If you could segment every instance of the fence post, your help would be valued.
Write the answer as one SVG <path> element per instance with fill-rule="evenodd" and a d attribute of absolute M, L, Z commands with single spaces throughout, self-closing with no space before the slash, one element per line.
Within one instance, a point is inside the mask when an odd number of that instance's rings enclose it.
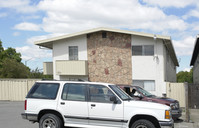
<path fill-rule="evenodd" d="M 188 98 L 189 100 L 188 96 L 189 98 L 188 89 L 188 83 L 186 82 L 184 83 L 185 93 L 185 121 L 188 122 L 190 121 L 189 109 L 189 105 Z"/>

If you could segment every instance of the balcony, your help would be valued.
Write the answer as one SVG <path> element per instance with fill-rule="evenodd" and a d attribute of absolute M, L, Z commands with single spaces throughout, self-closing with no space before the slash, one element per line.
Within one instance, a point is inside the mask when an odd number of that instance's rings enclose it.
<path fill-rule="evenodd" d="M 53 62 L 44 62 L 43 65 L 43 74 L 46 75 L 53 75 Z"/>
<path fill-rule="evenodd" d="M 77 75 L 80 76 L 84 76 L 88 75 L 88 65 L 87 61 L 72 61 L 62 60 L 58 60 L 55 62 L 56 74 L 57 75 L 66 75 L 73 76 Z M 53 63 L 51 62 L 44 62 L 44 75 L 52 75 L 53 73 Z"/>
<path fill-rule="evenodd" d="M 69 76 L 74 75 L 83 76 L 88 75 L 88 65 L 87 61 L 73 61 L 61 60 L 57 60 L 56 63 L 56 75 L 71 75 Z"/>

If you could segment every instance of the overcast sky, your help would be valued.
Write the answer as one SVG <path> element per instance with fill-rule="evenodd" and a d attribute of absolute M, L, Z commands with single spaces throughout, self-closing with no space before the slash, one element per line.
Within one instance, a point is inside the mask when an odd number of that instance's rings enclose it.
<path fill-rule="evenodd" d="M 23 62 L 33 69 L 37 67 L 41 69 L 43 68 L 42 63 L 45 61 L 52 61 L 52 55 L 51 50 L 41 49 L 34 45 L 34 41 L 61 35 L 67 34 L 98 27 L 105 27 L 112 28 L 157 34 L 168 36 L 171 36 L 180 66 L 177 71 L 189 70 L 191 66 L 189 66 L 197 34 L 199 34 L 199 4 L 198 0 L 122 0 L 118 1 L 114 0 L 0 0 L 0 38 L 3 43 L 3 48 L 12 47 L 22 54 Z"/>

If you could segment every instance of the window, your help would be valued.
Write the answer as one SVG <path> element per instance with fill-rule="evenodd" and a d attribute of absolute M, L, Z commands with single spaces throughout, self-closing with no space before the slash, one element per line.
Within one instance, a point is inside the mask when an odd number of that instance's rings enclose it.
<path fill-rule="evenodd" d="M 102 38 L 106 38 L 107 37 L 107 33 L 106 32 L 102 32 Z"/>
<path fill-rule="evenodd" d="M 141 46 L 132 46 L 132 55 L 135 56 L 150 56 L 154 55 L 154 45 L 143 45 Z"/>
<path fill-rule="evenodd" d="M 120 87 L 113 85 L 109 85 L 114 92 L 123 100 L 128 100 L 132 98 L 128 97 L 130 96 L 125 93 L 124 92 Z"/>
<path fill-rule="evenodd" d="M 78 46 L 69 46 L 69 60 L 78 60 Z"/>
<path fill-rule="evenodd" d="M 86 101 L 86 85 L 80 84 L 70 83 L 72 84 L 66 84 L 64 87 L 62 94 L 62 99 L 65 100 L 80 101 Z"/>
<path fill-rule="evenodd" d="M 155 81 L 153 80 L 133 80 L 133 86 L 139 86 L 143 88 L 148 91 L 155 91 Z"/>
<path fill-rule="evenodd" d="M 154 55 L 154 45 L 145 45 L 143 46 L 144 50 L 142 51 L 144 51 L 144 55 Z"/>
<path fill-rule="evenodd" d="M 90 85 L 89 90 L 90 96 L 89 94 L 90 101 L 95 102 L 111 102 L 112 104 L 112 101 L 110 101 L 110 97 L 115 95 L 106 87 L 101 85 Z"/>
<path fill-rule="evenodd" d="M 142 55 L 142 46 L 132 46 L 132 54 L 135 55 Z"/>
<path fill-rule="evenodd" d="M 55 99 L 56 97 L 59 86 L 59 84 L 55 83 L 36 83 L 32 89 L 31 90 L 27 97 L 27 98 L 31 98 L 46 99 Z"/>

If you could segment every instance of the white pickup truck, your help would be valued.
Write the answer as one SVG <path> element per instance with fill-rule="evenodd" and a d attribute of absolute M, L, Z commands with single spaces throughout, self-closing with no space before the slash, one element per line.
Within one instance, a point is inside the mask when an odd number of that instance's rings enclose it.
<path fill-rule="evenodd" d="M 25 113 L 21 114 L 23 118 L 33 122 L 39 122 L 39 128 L 62 128 L 65 126 L 73 127 L 100 128 L 160 128 L 164 127 L 173 128 L 173 121 L 171 116 L 170 107 L 161 104 L 149 102 L 141 101 L 137 101 L 128 96 L 124 91 L 115 85 L 106 83 L 83 82 L 61 81 L 37 81 L 29 92 L 26 98 L 25 103 Z"/>

